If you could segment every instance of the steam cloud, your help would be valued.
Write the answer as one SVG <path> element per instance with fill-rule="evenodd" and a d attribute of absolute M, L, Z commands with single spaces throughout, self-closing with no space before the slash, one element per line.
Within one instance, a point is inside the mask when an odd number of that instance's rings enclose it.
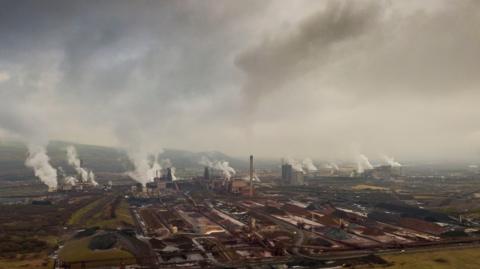
<path fill-rule="evenodd" d="M 57 176 L 57 181 L 59 185 L 69 185 L 73 186 L 77 184 L 78 182 L 77 178 L 73 176 L 67 176 L 63 168 L 62 167 L 58 167 L 57 169 L 57 173 L 58 177 Z"/>
<path fill-rule="evenodd" d="M 292 167 L 295 171 L 304 172 L 302 164 L 300 163 L 296 160 L 290 157 L 287 157 L 282 159 L 282 164 L 288 164 L 292 166 Z"/>
<path fill-rule="evenodd" d="M 75 170 L 80 177 L 81 182 L 88 182 L 94 185 L 95 186 L 99 184 L 95 181 L 95 176 L 92 170 L 89 170 L 81 166 L 82 165 L 81 161 L 78 156 L 77 149 L 73 146 L 68 146 L 66 149 L 68 162 Z"/>
<path fill-rule="evenodd" d="M 152 182 L 156 176 L 157 173 L 161 171 L 161 166 L 158 161 L 158 154 L 160 153 L 154 154 L 148 154 L 144 155 L 139 153 L 133 155 L 129 154 L 129 156 L 134 166 L 134 170 L 127 172 L 127 175 L 144 186 L 149 182 Z"/>
<path fill-rule="evenodd" d="M 66 176 L 64 179 L 64 183 L 70 185 L 75 186 L 77 183 L 77 179 L 75 177 L 71 176 Z"/>
<path fill-rule="evenodd" d="M 290 157 L 287 157 L 282 159 L 282 164 L 287 164 L 291 165 L 294 170 L 305 173 L 306 171 L 311 172 L 318 171 L 318 168 L 314 165 L 312 160 L 309 158 L 305 158 L 301 163 L 296 160 L 295 159 Z"/>
<path fill-rule="evenodd" d="M 201 161 L 200 159 L 199 164 L 210 167 L 210 168 L 221 171 L 226 180 L 230 180 L 232 176 L 236 174 L 236 171 L 230 166 L 228 161 L 211 161 L 208 157 L 204 156 L 202 156 Z"/>
<path fill-rule="evenodd" d="M 384 155 L 383 157 L 386 163 L 392 167 L 400 167 L 402 166 L 399 162 L 395 161 L 393 157 L 391 157 Z"/>
<path fill-rule="evenodd" d="M 357 172 L 359 173 L 363 173 L 365 170 L 369 170 L 374 168 L 373 167 L 369 161 L 369 160 L 365 155 L 361 154 L 357 157 Z"/>
<path fill-rule="evenodd" d="M 325 164 L 325 168 L 337 171 L 339 170 L 339 168 L 337 164 L 333 162 L 330 162 Z"/>
<path fill-rule="evenodd" d="M 303 167 L 308 171 L 312 172 L 314 171 L 318 171 L 318 168 L 314 165 L 312 160 L 309 158 L 305 158 L 302 162 Z"/>
<path fill-rule="evenodd" d="M 203 1 L 137 1 L 106 1 L 93 5 L 86 1 L 45 1 L 8 1 L 0 19 L 0 132 L 14 134 L 27 144 L 35 143 L 37 135 L 63 140 L 80 139 L 75 142 L 126 147 L 138 170 L 136 174 L 145 182 L 150 162 L 147 154 L 134 154 L 135 147 L 142 147 L 142 141 L 162 141 L 170 146 L 202 150 L 213 146 L 237 154 L 245 153 L 246 145 L 254 146 L 259 155 L 278 156 L 286 148 L 294 154 L 321 154 L 325 157 L 352 158 L 337 149 L 354 140 L 371 153 L 385 150 L 405 159 L 424 160 L 434 158 L 477 158 L 480 114 L 474 103 L 479 97 L 480 63 L 475 56 L 480 54 L 480 36 L 473 25 L 479 25 L 478 1 L 456 0 L 427 1 L 434 8 L 426 7 L 426 1 L 303 1 L 297 12 L 290 12 L 283 1 L 211 1 L 207 4 Z M 266 113 L 258 114 L 254 139 L 241 140 L 243 128 L 232 128 L 237 116 L 245 113 L 237 98 L 244 94 L 247 104 L 264 109 Z M 275 109 L 280 102 L 295 103 L 287 113 Z M 302 100 L 298 104 L 284 95 L 295 91 Z M 326 150 L 317 153 L 310 145 L 315 141 Z M 280 132 L 286 132 L 275 142 L 266 140 Z M 49 87 L 48 77 L 55 77 L 58 81 Z M 329 3 L 325 8 L 313 2 Z M 287 15 L 275 11 L 288 9 Z M 243 83 L 239 71 L 246 75 Z M 381 123 L 384 133 L 376 129 Z M 416 129 L 414 136 L 406 130 Z M 272 98 L 261 98 L 272 92 Z M 243 84 L 242 91 L 234 85 Z M 273 100 L 257 106 L 260 101 Z"/>
<path fill-rule="evenodd" d="M 261 182 L 260 178 L 258 177 L 256 173 L 254 173 L 253 177 L 253 181 L 256 182 Z M 242 180 L 246 181 L 250 181 L 250 179 L 249 175 L 242 177 Z"/>
<path fill-rule="evenodd" d="M 326 9 L 315 14 L 303 20 L 295 30 L 277 37 L 266 39 L 260 44 L 246 50 L 237 57 L 236 64 L 247 76 L 247 80 L 244 86 L 244 91 L 247 97 L 247 103 L 255 106 L 263 95 L 274 89 L 281 89 L 289 79 L 327 62 L 330 51 L 334 49 L 334 45 L 344 41 L 355 39 L 371 29 L 380 14 L 380 6 L 374 2 L 368 2 L 364 5 L 349 1 L 329 1 Z"/>
<path fill-rule="evenodd" d="M 36 145 L 31 145 L 31 143 L 28 147 L 28 156 L 25 162 L 26 167 L 31 167 L 34 171 L 35 176 L 36 176 L 44 183 L 48 186 L 49 190 L 55 190 L 57 187 L 57 170 L 53 168 L 50 164 L 48 155 L 47 155 L 45 147 Z"/>

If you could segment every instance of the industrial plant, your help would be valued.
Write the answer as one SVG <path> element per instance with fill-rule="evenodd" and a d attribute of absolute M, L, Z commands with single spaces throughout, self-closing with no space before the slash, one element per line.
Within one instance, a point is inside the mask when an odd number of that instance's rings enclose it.
<path fill-rule="evenodd" d="M 449 192 L 433 193 L 428 187 L 412 190 L 409 186 L 418 180 L 398 165 L 373 165 L 360 171 L 357 166 L 350 164 L 332 166 L 322 165 L 317 169 L 313 162 L 308 161 L 308 169 L 292 159 L 282 161 L 276 170 L 255 167 L 254 158 L 252 154 L 248 159 L 248 169 L 234 169 L 226 161 L 209 161 L 190 178 L 175 175 L 171 165 L 154 171 L 154 177 L 145 184 L 137 183 L 128 186 L 110 186 L 110 191 L 106 193 L 110 200 L 100 197 L 92 200 L 109 207 L 124 204 L 131 219 L 130 224 L 123 222 L 118 223 L 117 231 L 94 229 L 86 238 L 90 240 L 104 236 L 105 232 L 139 244 L 144 251 L 131 257 L 108 260 L 114 268 L 166 268 L 263 268 L 267 266 L 305 266 L 306 262 L 315 268 L 366 267 L 387 266 L 389 262 L 382 259 L 382 255 L 412 251 L 422 251 L 459 245 L 474 246 L 480 242 L 480 219 L 469 217 L 465 214 L 451 215 L 438 211 L 435 204 L 442 201 L 440 197 L 448 197 Z M 79 238 L 74 231 L 55 257 L 56 268 L 95 268 L 96 260 L 72 260 L 65 253 Z M 96 195 L 94 191 L 72 194 L 62 198 L 50 198 L 54 203 L 75 197 L 98 197 L 99 189 Z M 93 226 L 87 226 L 77 234 L 84 233 Z"/>

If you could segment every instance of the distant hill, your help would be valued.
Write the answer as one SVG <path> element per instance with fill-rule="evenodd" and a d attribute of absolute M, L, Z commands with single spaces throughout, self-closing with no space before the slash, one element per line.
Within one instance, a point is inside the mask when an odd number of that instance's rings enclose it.
<path fill-rule="evenodd" d="M 47 148 L 48 154 L 51 159 L 51 164 L 55 167 L 61 167 L 69 173 L 73 173 L 72 168 L 67 164 L 65 148 L 69 145 L 73 145 L 76 147 L 78 154 L 85 166 L 97 173 L 123 173 L 133 168 L 131 163 L 125 151 L 117 148 L 89 145 L 79 144 L 60 141 L 52 141 Z M 24 163 L 27 156 L 27 149 L 25 145 L 17 142 L 2 142 L 0 145 L 0 181 L 13 181 L 34 179 L 33 171 L 25 166 Z M 201 168 L 199 161 L 205 156 L 212 160 L 217 160 L 228 161 L 235 169 L 244 169 L 248 167 L 248 159 L 242 160 L 231 157 L 218 151 L 194 152 L 184 150 L 170 149 L 166 149 L 159 156 L 160 159 L 169 159 L 176 168 Z"/>
<path fill-rule="evenodd" d="M 248 166 L 248 159 L 242 160 L 237 159 L 229 156 L 223 153 L 216 151 L 198 152 L 194 152 L 182 150 L 172 149 L 166 149 L 158 156 L 162 159 L 170 159 L 174 166 L 178 168 L 200 168 L 203 166 L 199 163 L 204 155 L 211 160 L 228 161 L 232 167 L 243 169 Z"/>

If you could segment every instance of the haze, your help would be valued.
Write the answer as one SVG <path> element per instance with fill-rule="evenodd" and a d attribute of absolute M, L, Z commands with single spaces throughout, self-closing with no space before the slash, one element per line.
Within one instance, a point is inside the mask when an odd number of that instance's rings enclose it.
<path fill-rule="evenodd" d="M 3 139 L 19 139 L 29 144 L 42 145 L 53 139 L 83 143 L 123 147 L 132 152 L 155 152 L 165 148 L 197 150 L 218 150 L 237 156 L 253 153 L 261 157 L 298 156 L 329 160 L 336 159 L 352 160 L 361 153 L 373 158 L 388 155 L 403 160 L 478 160 L 480 141 L 480 111 L 478 107 L 480 79 L 480 3 L 476 1 L 411 1 L 0 1 L 0 134 Z"/>

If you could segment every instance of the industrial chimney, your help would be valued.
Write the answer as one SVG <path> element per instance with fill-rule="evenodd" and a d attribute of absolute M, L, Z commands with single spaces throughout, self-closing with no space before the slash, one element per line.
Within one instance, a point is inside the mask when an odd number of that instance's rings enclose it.
<path fill-rule="evenodd" d="M 254 175 L 253 160 L 253 155 L 250 155 L 250 190 L 249 194 L 251 198 L 253 195 L 253 179 Z"/>
<path fill-rule="evenodd" d="M 210 180 L 210 175 L 209 168 L 207 165 L 204 169 L 204 179 L 206 180 Z"/>
<path fill-rule="evenodd" d="M 167 170 L 166 180 L 170 182 L 174 181 L 173 180 L 172 169 L 171 167 L 168 167 Z"/>

